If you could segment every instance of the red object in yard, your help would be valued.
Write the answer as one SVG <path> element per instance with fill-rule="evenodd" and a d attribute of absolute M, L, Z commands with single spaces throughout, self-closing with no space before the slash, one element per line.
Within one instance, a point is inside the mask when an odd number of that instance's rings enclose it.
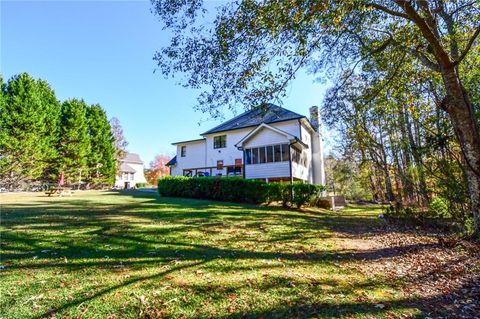
<path fill-rule="evenodd" d="M 60 176 L 59 177 L 58 184 L 59 186 L 63 186 L 64 184 L 64 172 L 61 172 Z"/>

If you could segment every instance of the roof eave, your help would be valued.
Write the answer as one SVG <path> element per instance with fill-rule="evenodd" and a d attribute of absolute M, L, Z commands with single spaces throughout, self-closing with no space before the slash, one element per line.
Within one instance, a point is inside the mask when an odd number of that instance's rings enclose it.
<path fill-rule="evenodd" d="M 171 143 L 171 145 L 174 145 L 185 144 L 199 142 L 207 140 L 204 138 L 200 138 L 202 139 L 198 139 L 183 141 Z"/>

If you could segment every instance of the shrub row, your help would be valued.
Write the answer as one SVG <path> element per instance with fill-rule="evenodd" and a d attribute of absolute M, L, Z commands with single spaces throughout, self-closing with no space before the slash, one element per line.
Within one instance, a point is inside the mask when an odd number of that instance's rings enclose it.
<path fill-rule="evenodd" d="M 158 186 L 159 195 L 170 197 L 180 197 L 206 199 L 235 202 L 243 202 L 259 204 L 263 202 L 265 197 L 265 182 L 234 177 L 217 178 L 213 177 L 202 177 L 194 178 L 179 176 L 174 177 L 169 176 L 159 179 Z"/>
<path fill-rule="evenodd" d="M 161 196 L 174 197 L 181 197 L 207 199 L 222 201 L 254 203 L 257 204 L 264 203 L 269 204 L 273 202 L 281 202 L 285 206 L 291 205 L 299 208 L 308 203 L 323 190 L 323 186 L 307 184 L 299 182 L 289 183 L 265 183 L 264 181 L 252 180 L 235 177 L 224 177 L 220 178 L 212 177 L 204 177 L 194 178 L 178 176 L 175 177 L 169 176 L 159 180 L 158 185 L 158 191 Z"/>

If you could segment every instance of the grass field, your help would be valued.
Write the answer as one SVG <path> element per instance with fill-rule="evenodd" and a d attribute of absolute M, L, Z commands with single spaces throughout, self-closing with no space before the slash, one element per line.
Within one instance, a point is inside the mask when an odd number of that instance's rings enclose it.
<path fill-rule="evenodd" d="M 76 193 L 71 197 L 51 198 L 41 194 L 0 194 L 1 208 L 0 318 L 164 318 L 283 318 L 288 317 L 313 318 L 384 318 L 421 316 L 420 311 L 408 305 L 399 288 L 377 275 L 366 276 L 355 269 L 354 253 L 342 248 L 341 243 L 348 239 L 349 232 L 375 225 L 379 211 L 371 208 L 351 208 L 339 213 L 323 211 L 296 211 L 208 201 L 167 198 L 158 198 L 157 194 L 134 192 L 127 193 L 86 191 Z"/>

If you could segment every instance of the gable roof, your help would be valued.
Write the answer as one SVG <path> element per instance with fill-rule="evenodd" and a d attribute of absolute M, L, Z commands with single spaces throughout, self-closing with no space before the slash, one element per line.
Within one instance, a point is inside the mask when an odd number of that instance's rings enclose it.
<path fill-rule="evenodd" d="M 126 153 L 123 159 L 122 158 L 122 162 L 130 163 L 134 163 L 143 164 L 143 161 L 141 160 L 139 155 L 135 153 Z"/>
<path fill-rule="evenodd" d="M 234 145 L 238 148 L 243 148 L 243 146 L 246 142 L 252 138 L 263 129 L 268 129 L 278 134 L 283 135 L 289 140 L 292 145 L 299 145 L 300 148 L 304 148 L 308 149 L 309 147 L 302 140 L 295 136 L 289 133 L 269 125 L 264 123 L 262 123 L 250 132 L 245 136 L 236 144 Z"/>
<path fill-rule="evenodd" d="M 276 128 L 264 123 L 262 123 L 250 132 L 245 136 L 237 143 L 235 145 L 236 147 L 243 146 L 246 142 L 252 138 L 263 129 L 268 129 L 279 134 L 284 136 L 289 140 L 293 140 L 297 139 L 296 137 L 291 134 L 284 131 Z"/>
<path fill-rule="evenodd" d="M 243 113 L 201 134 L 203 135 L 249 127 L 257 126 L 263 123 L 267 124 L 303 118 L 306 118 L 304 116 L 279 106 L 272 104 L 268 104 L 266 108 L 262 108 L 260 107 Z"/>
<path fill-rule="evenodd" d="M 170 161 L 165 164 L 165 166 L 171 166 L 176 165 L 177 161 L 177 156 L 174 156 Z"/>
<path fill-rule="evenodd" d="M 136 173 L 136 170 L 131 167 L 131 166 L 124 162 L 122 163 L 121 164 L 119 170 L 120 172 L 131 173 Z"/>

